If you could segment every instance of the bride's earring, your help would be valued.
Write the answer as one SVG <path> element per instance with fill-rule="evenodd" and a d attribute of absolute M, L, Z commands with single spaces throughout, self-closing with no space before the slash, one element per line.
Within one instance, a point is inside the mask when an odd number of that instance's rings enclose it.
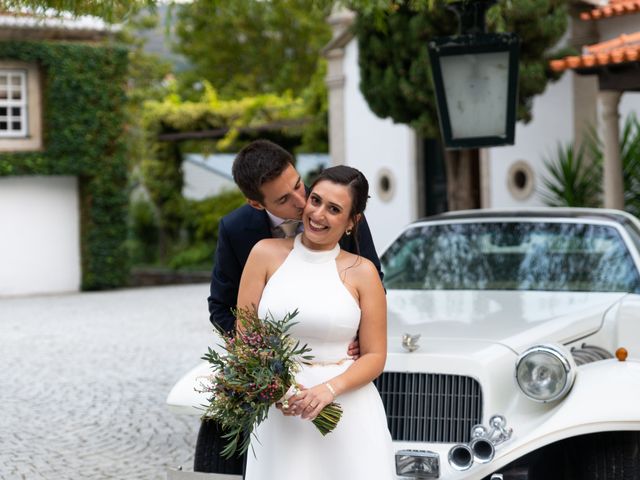
<path fill-rule="evenodd" d="M 350 228 L 346 229 L 345 233 L 347 236 L 351 235 L 352 231 L 352 230 L 353 229 Z"/>

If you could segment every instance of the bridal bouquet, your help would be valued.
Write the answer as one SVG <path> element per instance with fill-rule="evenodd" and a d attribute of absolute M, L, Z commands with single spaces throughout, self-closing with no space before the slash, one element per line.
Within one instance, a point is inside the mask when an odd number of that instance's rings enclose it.
<path fill-rule="evenodd" d="M 210 348 L 202 358 L 211 364 L 213 373 L 201 382 L 200 391 L 211 393 L 202 418 L 217 421 L 227 433 L 223 436 L 228 440 L 221 453 L 226 458 L 231 457 L 239 447 L 241 455 L 247 451 L 253 429 L 267 418 L 269 408 L 273 404 L 281 401 L 286 409 L 288 399 L 299 391 L 294 380 L 301 364 L 314 358 L 306 354 L 311 351 L 306 344 L 302 346 L 289 335 L 289 329 L 296 323 L 291 320 L 298 314 L 297 310 L 276 321 L 273 317 L 260 319 L 255 310 L 243 309 L 236 312 L 237 321 L 245 328 L 236 335 L 224 335 L 223 354 L 218 353 Z M 325 435 L 334 429 L 341 417 L 342 411 L 340 405 L 334 402 L 326 406 L 313 421 L 321 434 Z"/>

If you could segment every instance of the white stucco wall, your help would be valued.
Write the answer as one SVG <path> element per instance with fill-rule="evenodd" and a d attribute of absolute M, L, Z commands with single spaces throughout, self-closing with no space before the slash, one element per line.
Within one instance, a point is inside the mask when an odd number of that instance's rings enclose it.
<path fill-rule="evenodd" d="M 182 165 L 184 183 L 182 192 L 185 198 L 196 200 L 200 200 L 220 193 L 225 190 L 235 189 L 236 186 L 232 179 L 227 178 L 210 170 L 208 170 L 202 166 L 185 160 Z"/>
<path fill-rule="evenodd" d="M 360 78 L 357 60 L 357 42 L 351 41 L 346 48 L 344 61 L 345 87 L 344 119 L 345 123 L 345 163 L 363 171 L 370 184 L 370 197 L 365 215 L 371 228 L 376 248 L 380 251 L 388 245 L 405 225 L 414 220 L 416 215 L 415 170 L 415 136 L 412 129 L 404 125 L 397 125 L 388 119 L 383 120 L 373 114 L 359 89 Z M 391 171 L 395 180 L 394 192 L 389 201 L 382 200 L 377 190 L 377 180 L 380 172 L 385 169 Z"/>
<path fill-rule="evenodd" d="M 76 291 L 80 288 L 81 275 L 78 189 L 76 177 L 4 177 L 0 178 L 0 297 L 41 293 L 54 293 Z"/>
<path fill-rule="evenodd" d="M 640 119 L 640 92 L 625 92 L 622 96 L 620 102 L 619 110 L 620 114 L 620 126 L 621 132 L 626 118 L 629 114 L 633 113 Z"/>
<path fill-rule="evenodd" d="M 487 153 L 489 158 L 488 166 L 490 183 L 489 204 L 484 206 L 493 208 L 516 207 L 530 207 L 544 205 L 538 192 L 542 187 L 541 177 L 544 172 L 544 158 L 554 154 L 559 142 L 564 144 L 573 140 L 573 127 L 572 72 L 567 72 L 557 83 L 549 83 L 544 94 L 534 97 L 532 110 L 533 118 L 529 124 L 517 122 L 514 146 L 489 148 Z M 509 191 L 507 185 L 509 169 L 513 163 L 522 159 L 531 166 L 535 173 L 534 182 L 535 191 L 529 198 L 522 200 L 516 199 Z"/>

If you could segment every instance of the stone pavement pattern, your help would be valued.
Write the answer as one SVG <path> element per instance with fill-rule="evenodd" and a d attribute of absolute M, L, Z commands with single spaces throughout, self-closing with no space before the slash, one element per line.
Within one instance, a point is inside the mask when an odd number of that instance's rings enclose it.
<path fill-rule="evenodd" d="M 208 284 L 147 288 L 39 297 L 0 299 L 0 479 L 164 479 L 166 468 L 181 465 L 190 470 L 199 423 L 198 416 L 176 416 L 167 409 L 165 399 L 172 385 L 198 362 L 211 337 L 206 304 Z"/>

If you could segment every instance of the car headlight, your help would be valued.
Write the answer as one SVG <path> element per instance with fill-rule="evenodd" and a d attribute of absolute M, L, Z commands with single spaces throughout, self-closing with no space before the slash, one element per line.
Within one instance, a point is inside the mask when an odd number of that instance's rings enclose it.
<path fill-rule="evenodd" d="M 564 397 L 572 387 L 575 377 L 576 367 L 573 358 L 562 346 L 546 344 L 532 347 L 520 355 L 516 363 L 516 380 L 521 390 L 527 397 L 540 402 L 550 402 L 558 400 Z"/>

